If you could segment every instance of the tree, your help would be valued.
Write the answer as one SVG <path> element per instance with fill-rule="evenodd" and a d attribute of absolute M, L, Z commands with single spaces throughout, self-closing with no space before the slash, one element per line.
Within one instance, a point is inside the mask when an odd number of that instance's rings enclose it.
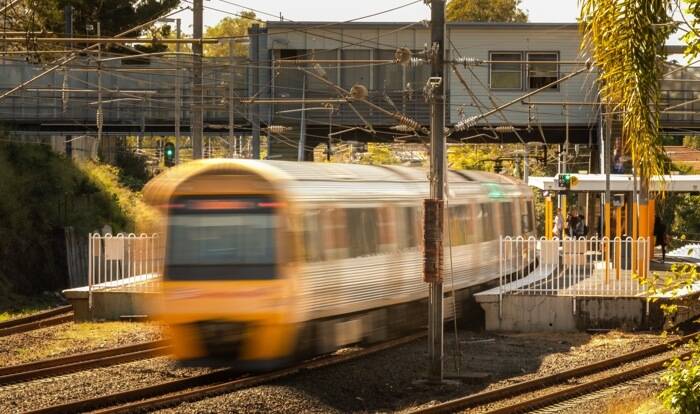
<path fill-rule="evenodd" d="M 112 36 L 138 25 L 154 19 L 175 9 L 181 0 L 28 0 L 8 9 L 8 23 L 12 24 L 14 30 L 51 31 L 62 34 L 64 30 L 64 7 L 68 5 L 73 6 L 73 27 L 75 35 L 95 35 L 96 25 L 100 21 L 102 36 Z M 137 37 L 141 32 L 133 32 L 129 37 Z"/>
<path fill-rule="evenodd" d="M 519 8 L 521 0 L 452 0 L 447 3 L 446 10 L 446 19 L 449 21 L 469 21 L 492 22 L 527 22 L 528 16 L 526 12 Z"/>
<path fill-rule="evenodd" d="M 669 13 L 672 0 L 583 0 L 580 19 L 583 36 L 582 49 L 592 54 L 594 65 L 599 69 L 598 82 L 600 99 L 607 107 L 607 112 L 619 113 L 622 121 L 622 138 L 642 181 L 663 172 L 663 149 L 659 127 L 660 80 L 663 75 L 664 46 L 671 30 Z"/>
<path fill-rule="evenodd" d="M 254 12 L 244 11 L 237 18 L 227 17 L 221 20 L 214 26 L 206 28 L 205 37 L 210 38 L 224 38 L 228 37 L 235 38 L 241 38 L 247 35 L 249 28 L 258 21 Z M 229 57 L 229 46 L 226 42 L 222 44 L 205 44 L 204 51 L 205 56 L 214 57 Z M 236 43 L 234 47 L 234 56 L 245 57 L 248 53 L 248 47 L 246 44 Z"/>

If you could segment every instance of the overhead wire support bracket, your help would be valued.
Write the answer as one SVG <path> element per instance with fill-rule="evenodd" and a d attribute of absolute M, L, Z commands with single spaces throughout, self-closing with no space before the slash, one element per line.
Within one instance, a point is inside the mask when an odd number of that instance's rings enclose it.
<path fill-rule="evenodd" d="M 477 121 L 486 118 L 507 108 L 536 94 L 551 88 L 551 87 L 556 85 L 584 72 L 590 70 L 592 66 L 589 61 L 585 67 L 572 72 L 565 76 L 517 98 L 495 108 L 482 114 L 471 116 L 462 121 L 461 121 L 454 125 L 451 133 L 464 131 L 475 125 Z"/>

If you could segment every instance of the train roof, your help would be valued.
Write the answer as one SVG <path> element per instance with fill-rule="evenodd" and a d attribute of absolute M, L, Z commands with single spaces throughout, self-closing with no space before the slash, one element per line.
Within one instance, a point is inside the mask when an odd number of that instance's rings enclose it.
<path fill-rule="evenodd" d="M 149 204 L 156 205 L 167 203 L 179 184 L 197 176 L 212 174 L 237 174 L 246 173 L 259 176 L 269 181 L 278 183 L 297 198 L 308 199 L 327 197 L 331 195 L 337 197 L 366 198 L 375 197 L 379 194 L 385 194 L 400 198 L 422 196 L 428 189 L 427 169 L 415 167 L 328 163 L 226 159 L 207 159 L 189 162 L 172 168 L 150 181 L 144 190 L 145 199 Z M 448 182 L 451 189 L 481 188 L 485 184 L 495 184 L 500 188 L 508 189 L 507 193 L 517 192 L 521 193 L 527 188 L 521 181 L 493 173 L 479 171 L 449 170 Z"/>

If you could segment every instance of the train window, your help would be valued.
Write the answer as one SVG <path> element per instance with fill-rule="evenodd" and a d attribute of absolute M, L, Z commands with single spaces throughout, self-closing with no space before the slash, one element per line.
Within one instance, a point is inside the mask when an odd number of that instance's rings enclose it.
<path fill-rule="evenodd" d="M 303 232 L 304 238 L 304 257 L 306 262 L 320 261 L 324 259 L 323 252 L 324 254 L 321 221 L 321 215 L 319 210 L 306 210 L 304 213 L 304 228 Z"/>
<path fill-rule="evenodd" d="M 397 246 L 396 239 L 396 230 L 394 209 L 388 205 L 378 210 L 378 220 L 377 224 L 379 232 L 379 245 L 381 252 L 391 252 L 395 251 Z"/>
<path fill-rule="evenodd" d="M 503 236 L 516 236 L 514 227 L 513 218 L 513 204 L 510 202 L 501 203 L 501 219 L 503 223 Z"/>
<path fill-rule="evenodd" d="M 448 217 L 450 236 L 449 242 L 454 246 L 457 246 L 466 244 L 467 232 L 466 224 L 467 224 L 466 220 L 467 210 L 465 205 L 457 205 L 455 206 L 450 206 L 448 210 Z"/>
<path fill-rule="evenodd" d="M 348 256 L 348 248 L 346 228 L 345 210 L 340 208 L 330 208 L 323 211 L 324 218 L 323 222 L 325 250 L 325 257 L 327 260 L 344 258 Z"/>
<path fill-rule="evenodd" d="M 481 241 L 490 241 L 496 238 L 495 220 L 495 216 L 493 212 L 493 204 L 489 203 L 483 203 L 478 205 L 477 212 L 477 220 L 481 225 L 481 233 L 482 237 Z"/>
<path fill-rule="evenodd" d="M 474 217 L 473 208 L 469 205 L 464 205 L 464 214 L 465 226 L 464 224 L 465 232 L 465 243 L 468 244 L 474 243 L 478 240 L 477 235 Z"/>
<path fill-rule="evenodd" d="M 400 244 L 400 248 L 412 248 L 418 246 L 422 236 L 422 212 L 418 207 L 412 206 L 406 206 L 399 209 L 401 217 L 401 222 L 403 225 L 401 229 Z"/>
<path fill-rule="evenodd" d="M 218 280 L 273 279 L 276 274 L 276 234 L 280 221 L 275 211 L 275 200 L 268 197 L 250 196 L 237 197 L 186 197 L 175 199 L 168 220 L 168 234 L 165 277 L 171 280 Z"/>
<path fill-rule="evenodd" d="M 523 235 L 532 231 L 533 227 L 532 226 L 531 211 L 532 211 L 530 202 L 529 200 L 521 201 L 521 209 L 520 209 L 522 229 Z"/>
<path fill-rule="evenodd" d="M 351 208 L 346 210 L 347 226 L 347 231 L 349 242 L 349 253 L 350 257 L 356 257 L 374 254 L 378 253 L 378 229 L 377 224 L 378 218 L 377 210 L 373 208 Z"/>

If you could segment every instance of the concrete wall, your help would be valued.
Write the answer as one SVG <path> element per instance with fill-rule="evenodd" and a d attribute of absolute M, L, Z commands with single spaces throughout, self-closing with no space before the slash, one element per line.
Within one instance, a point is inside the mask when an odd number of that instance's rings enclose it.
<path fill-rule="evenodd" d="M 637 298 L 578 298 L 559 296 L 519 295 L 503 295 L 502 315 L 500 319 L 498 295 L 476 297 L 485 312 L 485 322 L 486 330 L 495 331 L 533 332 L 544 331 L 556 332 L 592 329 L 620 329 L 624 330 L 661 329 L 664 325 L 664 317 L 659 308 L 659 303 L 651 304 L 647 315 L 646 299 Z"/>

